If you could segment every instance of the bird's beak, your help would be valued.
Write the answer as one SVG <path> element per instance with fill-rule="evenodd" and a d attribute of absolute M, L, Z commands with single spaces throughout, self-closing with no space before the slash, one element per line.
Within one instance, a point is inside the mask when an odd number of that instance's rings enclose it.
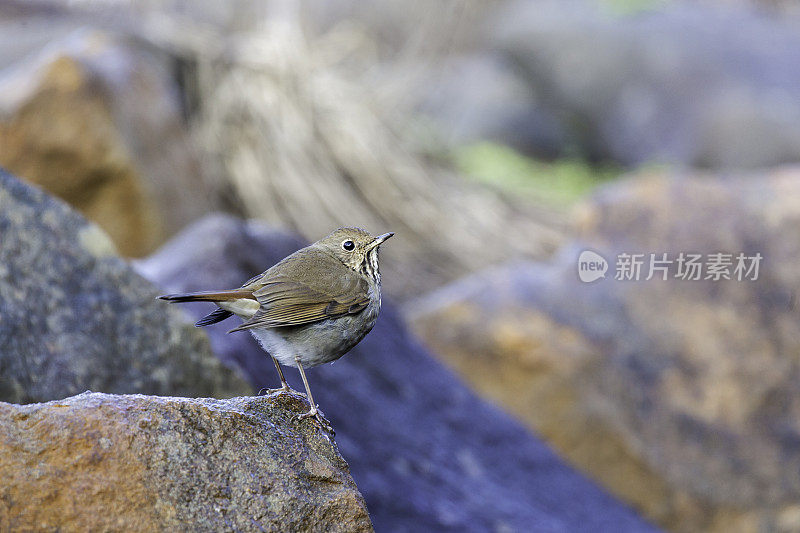
<path fill-rule="evenodd" d="M 394 234 L 393 232 L 389 232 L 384 234 L 377 237 L 370 243 L 369 248 L 370 250 L 379 246 L 385 241 L 392 237 Z"/>

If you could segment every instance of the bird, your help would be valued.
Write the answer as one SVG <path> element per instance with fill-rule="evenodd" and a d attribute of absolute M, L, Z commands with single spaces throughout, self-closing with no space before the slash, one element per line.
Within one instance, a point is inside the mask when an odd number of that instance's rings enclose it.
<path fill-rule="evenodd" d="M 171 303 L 196 302 L 210 302 L 217 305 L 216 309 L 195 323 L 199 328 L 217 323 L 235 315 L 243 319 L 242 323 L 228 332 L 249 331 L 273 360 L 281 381 L 280 391 L 291 392 L 280 365 L 296 367 L 302 377 L 310 407 L 308 412 L 298 416 L 302 419 L 314 417 L 322 427 L 332 431 L 330 424 L 320 413 L 318 405 L 314 401 L 304 369 L 339 359 L 365 337 L 375 325 L 381 306 L 381 280 L 378 255 L 379 247 L 395 234 L 391 232 L 374 237 L 366 230 L 355 227 L 344 227 L 336 230 L 314 243 L 291 254 L 262 273 L 248 280 L 239 288 L 213 291 L 163 295 L 158 297 Z"/>

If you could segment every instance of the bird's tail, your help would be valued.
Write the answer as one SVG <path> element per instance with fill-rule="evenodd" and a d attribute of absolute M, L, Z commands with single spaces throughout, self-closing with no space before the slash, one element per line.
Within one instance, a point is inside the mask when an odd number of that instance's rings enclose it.
<path fill-rule="evenodd" d="M 232 311 L 228 311 L 218 307 L 216 310 L 210 313 L 199 320 L 195 324 L 196 327 L 202 327 L 214 324 L 221 321 L 226 319 L 233 315 Z"/>
<path fill-rule="evenodd" d="M 230 290 L 211 292 L 200 292 L 162 295 L 157 298 L 168 301 L 171 303 L 179 303 L 200 301 L 215 302 L 230 301 L 242 299 L 256 299 L 253 295 L 252 291 L 245 289 Z"/>
<path fill-rule="evenodd" d="M 158 297 L 171 303 L 200 302 L 211 302 L 215 303 L 243 299 L 243 298 L 256 300 L 251 291 L 244 289 L 234 289 L 236 290 L 174 294 L 163 295 Z M 230 317 L 234 313 L 218 307 L 216 310 L 200 319 L 195 325 L 197 327 L 202 327 L 217 323 Z"/>

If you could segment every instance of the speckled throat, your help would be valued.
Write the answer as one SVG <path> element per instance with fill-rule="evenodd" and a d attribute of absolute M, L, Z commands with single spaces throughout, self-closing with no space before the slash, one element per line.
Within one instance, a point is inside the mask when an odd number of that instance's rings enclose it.
<path fill-rule="evenodd" d="M 378 248 L 376 247 L 368 251 L 365 257 L 365 259 L 360 268 L 360 274 L 375 281 L 379 286 L 381 279 L 379 268 L 378 255 Z"/>

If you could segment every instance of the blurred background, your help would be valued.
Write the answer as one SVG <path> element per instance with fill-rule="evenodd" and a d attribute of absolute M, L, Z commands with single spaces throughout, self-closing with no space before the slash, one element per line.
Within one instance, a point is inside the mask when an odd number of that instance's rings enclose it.
<path fill-rule="evenodd" d="M 795 302 L 800 277 L 800 49 L 800 4 L 789 0 L 331 1 L 2 1 L 0 5 L 0 167 L 66 201 L 107 232 L 119 253 L 166 290 L 178 287 L 180 268 L 200 268 L 205 257 L 186 247 L 211 238 L 166 242 L 200 223 L 213 237 L 241 218 L 301 237 L 277 246 L 284 254 L 345 224 L 397 235 L 382 250 L 381 264 L 387 301 L 423 344 L 477 394 L 515 418 L 567 463 L 652 524 L 671 531 L 800 531 L 800 317 Z M 670 279 L 614 280 L 616 255 L 624 252 L 675 256 L 681 252 L 762 255 L 758 279 L 675 280 L 677 265 L 670 266 Z M 404 521 L 357 464 L 359 449 L 341 445 L 378 526 L 386 530 L 436 529 L 450 524 L 443 509 L 429 511 L 435 521 Z M 606 278 L 583 284 L 577 274 L 577 255 L 589 248 L 610 262 Z M 238 351 L 212 336 L 212 345 L 235 365 Z M 241 256 L 221 237 L 220 258 Z M 209 289 L 221 278 L 209 275 L 192 289 Z M 244 249 L 263 241 L 243 239 Z M 341 401 L 334 394 L 321 407 Z"/>

